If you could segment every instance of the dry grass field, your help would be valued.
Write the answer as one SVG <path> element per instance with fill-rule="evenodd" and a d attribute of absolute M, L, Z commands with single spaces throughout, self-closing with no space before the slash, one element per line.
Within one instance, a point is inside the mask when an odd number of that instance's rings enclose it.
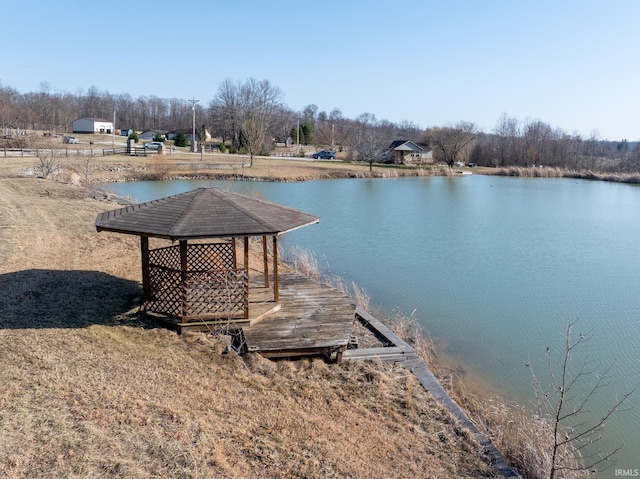
<path fill-rule="evenodd" d="M 94 231 L 95 215 L 118 205 L 89 198 L 83 187 L 24 176 L 22 171 L 36 162 L 35 158 L 0 159 L 0 477 L 13 478 L 226 478 L 340 478 L 493 477 L 470 433 L 463 431 L 406 370 L 379 365 L 361 364 L 331 365 L 318 359 L 273 362 L 251 354 L 243 358 L 227 352 L 223 338 L 204 333 L 176 334 L 138 317 L 136 305 L 140 295 L 140 262 L 137 238 Z M 176 162 L 163 159 L 144 165 L 144 159 L 98 158 L 90 162 L 92 179 L 104 179 L 103 174 L 143 174 L 155 169 L 177 170 Z M 300 170 L 300 162 L 278 166 L 273 162 L 261 166 L 271 175 L 290 173 L 291 178 L 311 174 Z M 69 157 L 65 162 L 77 161 L 75 175 L 64 174 L 81 184 L 82 162 Z"/>
<path fill-rule="evenodd" d="M 66 175 L 73 171 L 73 178 L 62 178 L 79 183 L 88 179 L 93 182 L 148 179 L 163 179 L 181 177 L 246 177 L 284 181 L 290 181 L 325 178 L 358 177 L 384 177 L 446 175 L 452 173 L 448 168 L 430 165 L 419 167 L 408 167 L 396 165 L 374 165 L 371 172 L 368 164 L 360 162 L 327 161 L 274 156 L 270 157 L 255 157 L 250 168 L 250 159 L 247 155 L 189 153 L 187 148 L 173 148 L 168 146 L 162 155 L 150 152 L 147 156 L 103 155 L 103 150 L 111 150 L 112 140 L 110 135 L 75 135 L 81 140 L 80 144 L 62 144 L 62 138 L 50 138 L 34 137 L 25 142 L 25 148 L 39 148 L 45 151 L 54 151 L 56 156 L 55 162 L 64 168 Z M 18 175 L 27 168 L 38 167 L 38 159 L 33 157 L 22 157 L 17 153 L 4 157 L 4 151 L 0 148 L 0 171 L 7 172 L 12 169 Z M 115 136 L 115 148 L 123 148 L 126 140 Z M 90 148 L 94 156 L 89 156 Z"/>

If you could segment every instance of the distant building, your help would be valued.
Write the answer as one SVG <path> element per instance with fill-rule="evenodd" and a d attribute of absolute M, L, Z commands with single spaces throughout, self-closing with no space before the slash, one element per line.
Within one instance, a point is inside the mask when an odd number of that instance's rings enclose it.
<path fill-rule="evenodd" d="M 432 150 L 423 148 L 412 141 L 402 140 L 394 140 L 389 147 L 389 154 L 390 152 L 392 162 L 396 164 L 404 164 L 408 165 L 413 164 L 433 164 L 433 154 Z"/>
<path fill-rule="evenodd" d="M 145 131 L 139 134 L 139 138 L 142 139 L 146 139 L 153 140 L 156 136 L 156 135 L 160 136 L 163 140 L 166 139 L 168 131 L 164 130 L 145 130 Z"/>
<path fill-rule="evenodd" d="M 111 134 L 113 131 L 113 122 L 99 118 L 94 118 L 84 117 L 73 121 L 72 128 L 73 133 L 92 133 Z"/>
<path fill-rule="evenodd" d="M 168 140 L 175 140 L 178 133 L 183 133 L 189 142 L 191 141 L 193 133 L 193 129 L 178 129 L 173 131 L 168 132 L 167 137 Z M 201 134 L 200 130 L 196 129 L 196 139 L 200 141 L 211 141 L 212 137 L 208 129 L 205 129 L 205 138 L 200 138 Z"/>

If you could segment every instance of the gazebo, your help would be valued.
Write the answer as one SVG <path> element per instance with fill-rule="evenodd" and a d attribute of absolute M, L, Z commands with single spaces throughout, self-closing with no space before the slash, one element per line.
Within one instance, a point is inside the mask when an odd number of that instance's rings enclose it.
<path fill-rule="evenodd" d="M 200 188 L 187 192 L 98 214 L 95 224 L 98 232 L 107 231 L 140 236 L 142 264 L 143 310 L 177 321 L 178 328 L 196 323 L 230 321 L 247 323 L 249 319 L 249 237 L 262 237 L 264 277 L 264 286 L 269 289 L 268 236 L 273 240 L 273 303 L 279 301 L 277 240 L 279 235 L 318 222 L 318 217 L 288 207 L 247 196 L 228 192 L 215 188 Z M 179 243 L 154 249 L 149 248 L 149 238 L 160 238 Z M 244 261 L 240 269 L 237 262 L 236 240 L 241 238 L 243 242 Z"/>

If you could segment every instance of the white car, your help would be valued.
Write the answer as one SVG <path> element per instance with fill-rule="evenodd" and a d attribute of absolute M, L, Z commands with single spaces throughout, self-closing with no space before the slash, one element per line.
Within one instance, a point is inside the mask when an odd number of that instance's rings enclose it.
<path fill-rule="evenodd" d="M 151 142 L 143 144 L 145 149 L 159 150 L 164 145 L 160 142 Z"/>
<path fill-rule="evenodd" d="M 68 136 L 63 138 L 63 143 L 70 144 L 78 144 L 79 142 L 79 141 L 76 137 L 72 137 Z"/>

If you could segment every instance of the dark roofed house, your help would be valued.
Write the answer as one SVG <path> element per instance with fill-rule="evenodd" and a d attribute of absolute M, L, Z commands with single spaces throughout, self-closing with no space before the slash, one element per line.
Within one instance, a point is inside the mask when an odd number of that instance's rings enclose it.
<path fill-rule="evenodd" d="M 166 136 L 168 140 L 175 140 L 177 135 L 180 133 L 184 134 L 188 141 L 191 141 L 193 133 L 193 130 L 190 128 L 185 128 L 181 129 L 178 129 L 168 132 Z M 196 139 L 200 141 L 209 141 L 213 138 L 208 129 L 204 129 L 204 138 L 201 138 L 202 134 L 202 131 L 196 129 Z"/>
<path fill-rule="evenodd" d="M 396 164 L 410 165 L 433 164 L 433 154 L 432 149 L 424 148 L 411 141 L 405 140 L 395 140 L 390 145 L 388 149 L 393 163 Z"/>
<path fill-rule="evenodd" d="M 165 130 L 146 130 L 139 134 L 139 139 L 144 139 L 153 140 L 156 136 L 160 136 L 164 139 L 166 139 L 168 132 Z"/>

